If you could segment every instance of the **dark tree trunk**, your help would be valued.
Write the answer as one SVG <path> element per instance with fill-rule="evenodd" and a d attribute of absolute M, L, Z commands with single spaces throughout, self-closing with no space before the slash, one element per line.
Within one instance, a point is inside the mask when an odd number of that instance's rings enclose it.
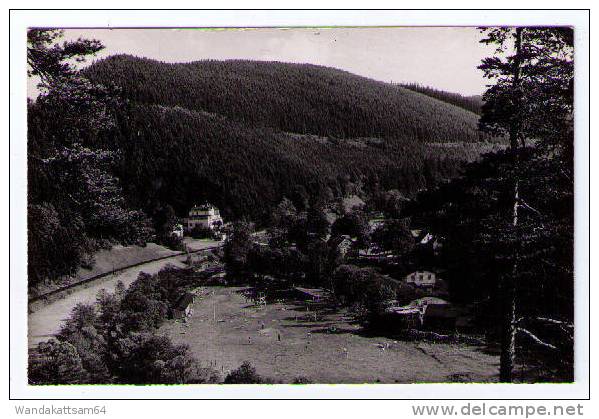
<path fill-rule="evenodd" d="M 503 281 L 503 317 L 501 339 L 500 372 L 500 382 L 512 382 L 515 356 L 515 342 L 517 329 L 516 318 L 516 279 L 518 272 L 518 245 L 514 250 L 514 256 L 511 275 L 506 276 Z M 519 162 L 521 121 L 519 114 L 521 98 L 520 86 L 521 56 L 522 28 L 516 28 L 515 39 L 515 53 L 513 65 L 513 112 L 510 125 L 510 149 L 513 161 L 514 177 L 512 223 L 514 234 L 517 234 L 519 203 Z"/>

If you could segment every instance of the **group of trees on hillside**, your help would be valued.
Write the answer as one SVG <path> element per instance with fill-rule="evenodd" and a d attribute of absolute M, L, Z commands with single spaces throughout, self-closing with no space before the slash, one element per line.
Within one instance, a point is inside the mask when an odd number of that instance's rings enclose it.
<path fill-rule="evenodd" d="M 152 105 L 132 105 L 120 118 L 119 129 L 114 138 L 122 156 L 118 174 L 132 203 L 153 214 L 154 208 L 168 205 L 172 206 L 177 214 L 182 215 L 196 202 L 209 201 L 221 208 L 224 217 L 229 220 L 248 217 L 258 222 L 268 219 L 270 212 L 284 196 L 303 194 L 309 196 L 331 193 L 335 196 L 344 196 L 351 192 L 351 184 L 362 183 L 364 187 L 363 193 L 373 193 L 370 187 L 376 184 L 382 189 L 399 189 L 407 195 L 457 175 L 463 162 L 479 156 L 482 145 L 471 143 L 464 145 L 469 150 L 438 147 L 432 152 L 428 147 L 415 141 L 388 140 L 384 141 L 355 140 L 351 143 L 345 140 L 286 134 L 273 129 L 257 128 L 231 120 L 184 109 Z"/>
<path fill-rule="evenodd" d="M 507 150 L 491 154 L 467 168 L 462 177 L 419 196 L 413 211 L 427 220 L 434 232 L 444 238 L 443 255 L 455 297 L 470 303 L 475 302 L 487 317 L 486 324 L 501 346 L 500 381 L 513 381 L 517 353 L 533 352 L 536 357 L 549 350 L 545 367 L 553 368 L 560 380 L 573 380 L 573 196 L 573 31 L 568 28 L 487 28 L 483 42 L 497 46 L 497 55 L 484 59 L 480 67 L 493 83 L 485 93 L 480 122 L 481 128 L 495 134 L 508 136 L 511 144 Z"/>
<path fill-rule="evenodd" d="M 197 281 L 193 271 L 167 267 L 155 275 L 141 274 L 127 290 L 120 284 L 114 293 L 99 292 L 96 304 L 80 304 L 76 306 L 55 339 L 40 343 L 38 347 L 30 353 L 29 368 L 29 383 L 34 384 L 178 384 L 216 382 L 220 379 L 215 371 L 200 366 L 199 362 L 191 356 L 189 348 L 183 345 L 174 345 L 168 337 L 156 334 L 156 330 L 168 317 L 170 309 L 181 295 Z"/>
<path fill-rule="evenodd" d="M 304 210 L 297 210 L 291 201 L 284 199 L 274 211 L 272 222 L 268 230 L 268 245 L 259 245 L 251 236 L 251 226 L 246 222 L 238 222 L 233 225 L 225 243 L 224 256 L 228 276 L 233 280 L 250 281 L 259 285 L 264 276 L 275 276 L 283 282 L 301 284 L 317 287 L 322 286 L 330 287 L 331 272 L 340 264 L 340 256 L 338 250 L 327 242 L 331 226 L 321 205 L 314 203 Z"/>
<path fill-rule="evenodd" d="M 445 141 L 454 138 L 466 142 L 478 141 L 488 138 L 476 128 L 476 115 L 456 107 L 419 95 L 410 90 L 365 78 L 343 71 L 315 65 L 235 60 L 219 61 L 212 60 L 173 64 L 127 55 L 117 55 L 93 64 L 84 71 L 91 80 L 104 84 L 115 83 L 122 88 L 125 96 L 138 103 L 161 105 L 217 114 L 250 126 L 269 127 L 287 132 L 344 138 L 368 137 L 414 139 L 423 142 Z"/>
<path fill-rule="evenodd" d="M 416 83 L 408 83 L 399 85 L 402 87 L 440 100 L 444 102 L 449 103 L 479 115 L 481 114 L 483 102 L 482 97 L 478 95 L 466 96 L 456 93 L 449 92 Z"/>
<path fill-rule="evenodd" d="M 27 56 L 30 76 L 40 78 L 40 94 L 36 100 L 28 102 L 28 275 L 30 288 L 46 280 L 56 280 L 62 276 L 70 274 L 98 248 L 114 242 L 126 244 L 144 243 L 151 235 L 151 227 L 145 214 L 128 206 L 119 180 L 113 170 L 118 150 L 106 148 L 97 139 L 115 127 L 115 115 L 120 109 L 118 93 L 111 89 L 95 84 L 80 76 L 70 60 L 82 61 L 102 48 L 98 41 L 82 40 L 57 43 L 61 35 L 61 30 L 29 29 Z"/>

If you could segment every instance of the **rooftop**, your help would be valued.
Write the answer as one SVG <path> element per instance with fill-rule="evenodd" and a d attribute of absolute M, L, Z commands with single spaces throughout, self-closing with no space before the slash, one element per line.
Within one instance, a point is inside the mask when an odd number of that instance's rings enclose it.
<path fill-rule="evenodd" d="M 190 209 L 193 210 L 200 210 L 205 211 L 213 209 L 217 209 L 214 205 L 206 202 L 206 203 L 199 205 L 195 205 Z"/>

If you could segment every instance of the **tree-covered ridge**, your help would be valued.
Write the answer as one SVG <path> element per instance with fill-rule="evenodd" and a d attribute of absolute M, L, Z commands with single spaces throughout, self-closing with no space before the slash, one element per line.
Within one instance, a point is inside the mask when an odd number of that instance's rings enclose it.
<path fill-rule="evenodd" d="M 476 114 L 405 89 L 326 67 L 275 62 L 229 61 L 201 61 L 184 64 L 171 64 L 119 54 L 96 63 L 86 69 L 84 74 L 96 83 L 117 86 L 129 103 L 129 111 L 119 117 L 119 133 L 102 142 L 116 141 L 113 147 L 123 152 L 119 174 L 130 200 L 150 214 L 169 204 L 182 216 L 193 203 L 208 199 L 221 208 L 226 218 L 264 220 L 285 195 L 297 203 L 348 194 L 369 194 L 381 189 L 398 189 L 408 196 L 439 181 L 457 175 L 461 162 L 475 160 L 481 152 L 496 149 L 497 143 L 478 132 Z"/>
<path fill-rule="evenodd" d="M 406 84 L 400 84 L 399 86 L 431 97 L 450 104 L 454 105 L 472 112 L 478 115 L 482 113 L 483 100 L 481 95 L 466 96 L 456 93 L 444 91 L 416 83 L 408 83 Z"/>
<path fill-rule="evenodd" d="M 219 114 L 249 125 L 275 128 L 289 132 L 346 138 L 367 137 L 414 139 L 421 141 L 476 141 L 486 138 L 477 129 L 477 116 L 460 108 L 427 98 L 410 90 L 362 77 L 340 70 L 314 65 L 234 60 L 222 61 L 202 61 L 175 64 L 127 55 L 115 55 L 93 64 L 85 70 L 85 75 L 95 82 L 106 84 L 115 84 L 122 88 L 125 96 L 138 103 L 180 106 L 188 109 Z"/>
<path fill-rule="evenodd" d="M 374 138 L 341 139 L 288 133 L 269 128 L 254 127 L 223 117 L 177 107 L 132 104 L 126 114 L 119 116 L 119 132 L 114 138 L 122 154 L 119 176 L 131 201 L 151 214 L 155 207 L 167 204 L 173 206 L 177 213 L 184 214 L 194 202 L 208 200 L 221 208 L 226 218 L 238 219 L 246 217 L 256 220 L 267 220 L 272 209 L 286 196 L 298 201 L 358 193 L 371 193 L 376 189 L 398 189 L 409 194 L 457 174 L 462 161 L 476 159 L 480 152 L 496 146 L 490 143 L 458 143 L 447 146 L 437 143 L 423 144 L 415 140 L 408 141 Z"/>

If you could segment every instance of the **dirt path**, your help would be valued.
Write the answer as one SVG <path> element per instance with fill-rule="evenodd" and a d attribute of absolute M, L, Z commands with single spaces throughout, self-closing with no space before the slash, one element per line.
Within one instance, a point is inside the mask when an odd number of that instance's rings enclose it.
<path fill-rule="evenodd" d="M 69 316 L 73 308 L 79 303 L 94 303 L 98 292 L 102 289 L 113 291 L 118 281 L 122 281 L 125 286 L 129 286 L 138 276 L 141 271 L 151 274 L 156 273 L 169 264 L 179 267 L 184 267 L 185 255 L 176 255 L 171 258 L 151 262 L 121 271 L 115 275 L 109 275 L 80 288 L 74 288 L 72 293 L 62 298 L 44 305 L 28 315 L 28 346 L 32 347 L 45 340 L 49 339 L 57 333 L 65 319 Z M 186 241 L 191 252 L 214 246 L 219 242 L 204 240 Z"/>
<path fill-rule="evenodd" d="M 254 308 L 235 287 L 207 287 L 199 290 L 200 298 L 196 298 L 193 315 L 187 323 L 170 320 L 163 325 L 159 332 L 169 335 L 174 342 L 187 344 L 197 359 L 205 365 L 213 366 L 224 375 L 248 359 L 260 374 L 284 383 L 291 383 L 296 377 L 303 376 L 316 383 L 389 383 L 444 382 L 462 380 L 481 382 L 496 381 L 498 358 L 485 353 L 478 347 L 460 344 L 436 344 L 421 342 L 403 342 L 381 337 L 365 336 L 358 325 L 351 323 L 342 312 L 322 312 L 315 321 L 312 313 L 307 313 L 303 306 L 289 303 L 269 304 L 263 309 Z M 330 326 L 336 327 L 338 333 L 326 333 Z"/>

